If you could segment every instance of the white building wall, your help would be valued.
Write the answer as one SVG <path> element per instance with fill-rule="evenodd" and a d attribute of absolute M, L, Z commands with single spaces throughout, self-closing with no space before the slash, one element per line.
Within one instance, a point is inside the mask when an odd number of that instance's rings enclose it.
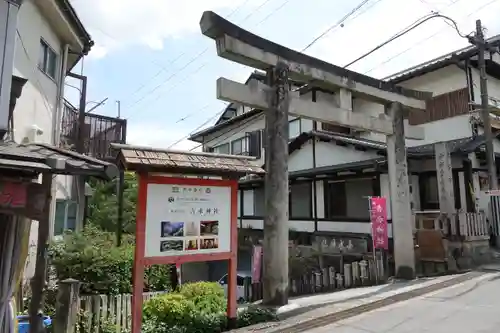
<path fill-rule="evenodd" d="M 40 42 L 41 38 L 52 47 L 58 55 L 58 68 L 60 68 L 62 47 L 60 41 L 38 9 L 31 1 L 25 1 L 19 10 L 18 23 L 18 33 L 16 37 L 16 43 L 14 67 L 14 75 L 22 77 L 28 80 L 20 97 L 17 102 L 14 117 L 14 136 L 16 142 L 22 142 L 27 135 L 28 130 L 32 125 L 36 125 L 43 130 L 43 134 L 36 136 L 36 142 L 51 143 L 52 137 L 52 121 L 56 111 L 58 83 L 38 69 L 38 62 L 40 51 Z"/>

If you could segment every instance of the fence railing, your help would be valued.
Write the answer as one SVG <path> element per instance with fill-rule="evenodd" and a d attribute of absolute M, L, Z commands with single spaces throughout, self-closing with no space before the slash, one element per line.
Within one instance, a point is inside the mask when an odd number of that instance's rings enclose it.
<path fill-rule="evenodd" d="M 415 229 L 432 229 L 441 230 L 445 237 L 455 238 L 459 238 L 463 240 L 469 241 L 487 239 L 490 234 L 489 226 L 485 212 L 459 212 L 452 214 L 450 219 L 444 214 L 442 214 L 438 211 L 423 211 L 414 213 L 415 225 Z"/>
<path fill-rule="evenodd" d="M 375 285 L 375 284 L 385 282 L 387 278 L 386 274 L 387 270 L 384 270 L 382 261 L 378 267 L 378 272 L 373 260 L 363 260 L 350 263 L 346 263 L 341 267 L 341 271 L 336 271 L 334 267 L 323 268 L 322 270 L 308 274 L 298 278 L 290 279 L 289 284 L 289 295 L 293 297 L 296 296 L 304 296 L 317 293 L 332 292 L 357 287 Z M 258 301 L 262 299 L 262 283 L 251 284 L 248 279 L 244 289 L 246 300 L 252 302 Z"/>
<path fill-rule="evenodd" d="M 80 309 L 84 315 L 78 324 L 80 327 L 79 333 L 100 333 L 102 323 L 106 322 L 117 328 L 115 332 L 120 333 L 129 330 L 131 327 L 132 301 L 132 295 L 128 294 L 124 294 L 122 295 L 98 295 L 80 296 Z M 143 300 L 145 301 L 150 299 L 153 297 L 167 293 L 167 292 L 152 292 L 143 294 Z"/>

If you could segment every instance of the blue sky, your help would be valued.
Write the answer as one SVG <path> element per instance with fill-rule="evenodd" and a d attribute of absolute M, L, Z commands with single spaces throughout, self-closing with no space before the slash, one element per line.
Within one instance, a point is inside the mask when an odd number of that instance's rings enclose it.
<path fill-rule="evenodd" d="M 166 148 L 181 139 L 174 149 L 192 149 L 196 144 L 182 139 L 205 122 L 212 119 L 206 126 L 212 124 L 225 104 L 215 99 L 215 80 L 221 76 L 244 82 L 253 69 L 217 57 L 214 42 L 200 34 L 198 22 L 204 10 L 212 10 L 252 32 L 291 48 L 300 50 L 357 6 L 362 0 L 140 0 L 71 0 L 97 45 L 83 63 L 83 73 L 89 77 L 88 100 L 98 101 L 108 97 L 108 102 L 94 112 L 113 116 L 117 114 L 116 99 L 121 101 L 123 117 L 128 119 L 128 143 Z M 339 65 L 344 65 L 381 43 L 422 16 L 436 10 L 455 19 L 463 33 L 470 33 L 474 28 L 476 19 L 481 19 L 487 28 L 486 35 L 490 36 L 500 33 L 500 24 L 495 13 L 500 13 L 500 0 L 370 0 L 341 27 L 334 29 L 309 48 L 305 53 Z M 349 68 L 380 78 L 464 46 L 468 43 L 440 19 L 434 19 Z M 66 94 L 70 100 L 77 101 L 76 90 L 68 86 Z M 77 65 L 74 72 L 80 72 L 81 66 Z"/>

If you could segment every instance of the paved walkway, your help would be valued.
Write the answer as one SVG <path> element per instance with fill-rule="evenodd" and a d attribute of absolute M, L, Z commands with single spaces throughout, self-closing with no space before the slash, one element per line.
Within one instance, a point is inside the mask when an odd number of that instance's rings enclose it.
<path fill-rule="evenodd" d="M 386 285 L 367 288 L 353 289 L 326 295 L 320 295 L 291 300 L 293 311 L 288 313 L 289 317 L 277 323 L 271 323 L 261 324 L 246 328 L 235 330 L 235 333 L 247 333 L 251 332 L 266 333 L 284 332 L 288 333 L 311 332 L 331 332 L 334 327 L 336 332 L 343 332 L 337 329 L 352 329 L 345 332 L 392 332 L 381 330 L 372 330 L 367 327 L 356 327 L 349 324 L 351 319 L 356 321 L 360 314 L 371 313 L 380 308 L 386 309 L 396 304 L 406 303 L 407 300 L 418 298 L 424 295 L 429 296 L 446 288 L 468 284 L 474 285 L 495 277 L 500 277 L 498 272 L 490 273 L 472 272 L 466 274 L 405 282 L 398 282 Z M 386 322 L 383 318 L 377 321 Z M 367 326 L 373 324 L 368 321 Z M 381 329 L 387 329 L 384 325 Z M 462 332 L 460 329 L 454 332 Z"/>
<path fill-rule="evenodd" d="M 491 273 L 475 279 L 419 297 L 358 315 L 323 327 L 302 331 L 310 333 L 325 333 L 329 332 L 342 333 L 403 333 L 424 332 L 435 333 L 460 332 L 475 333 L 498 332 L 500 328 L 500 274 Z"/>

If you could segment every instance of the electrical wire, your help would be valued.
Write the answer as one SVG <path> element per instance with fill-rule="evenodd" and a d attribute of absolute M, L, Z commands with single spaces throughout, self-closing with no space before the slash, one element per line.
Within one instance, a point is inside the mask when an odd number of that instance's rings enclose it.
<path fill-rule="evenodd" d="M 199 53 L 187 63 L 159 84 L 145 94 L 140 98 L 132 103 L 131 105 L 127 106 L 127 111 L 141 102 L 160 88 L 168 82 L 178 74 L 190 65 L 196 61 L 204 54 L 208 51 L 210 47 L 207 47 Z M 266 0 L 262 3 L 245 17 L 241 22 L 245 21 L 252 16 L 268 3 L 272 0 Z M 247 0 L 230 13 L 228 14 L 227 19 L 233 15 L 247 3 L 251 0 Z M 191 76 L 198 72 L 208 64 L 206 63 L 201 66 L 194 72 L 189 76 Z M 166 95 L 164 94 L 155 99 L 154 101 L 158 100 L 160 97 L 164 97 Z M 178 58 L 187 53 L 184 51 Z M 158 73 L 152 78 L 155 78 L 160 74 Z M 162 70 L 159 71 L 161 74 Z"/>
<path fill-rule="evenodd" d="M 304 52 L 312 46 L 318 41 L 324 37 L 334 29 L 341 25 L 345 21 L 352 15 L 355 13 L 371 0 L 364 0 L 360 3 L 347 14 L 343 17 L 337 22 L 333 25 L 328 28 L 318 36 L 311 41 L 308 45 L 301 50 L 301 52 Z"/>
<path fill-rule="evenodd" d="M 419 45 L 433 38 L 444 31 L 446 27 L 440 30 L 435 33 L 421 40 L 404 50 L 387 59 L 371 68 L 363 73 L 365 75 L 386 64 L 413 49 Z M 477 12 L 481 10 L 498 1 L 499 0 L 493 0 L 481 6 L 475 10 L 471 12 L 460 20 L 461 23 L 464 19 L 468 18 Z M 463 0 L 459 0 L 454 2 L 449 6 L 451 6 Z"/>
<path fill-rule="evenodd" d="M 308 44 L 302 51 L 303 52 L 309 48 L 326 35 L 349 19 L 352 15 L 359 11 L 363 6 L 367 4 L 370 0 L 364 0 L 343 17 L 335 24 L 330 27 L 325 31 L 317 37 L 313 39 L 313 41 Z M 259 25 L 266 20 L 275 12 L 279 10 L 285 6 L 290 0 L 287 0 L 278 7 L 261 21 L 258 25 Z M 365 10 L 360 13 L 353 18 L 354 19 L 366 12 L 374 6 L 384 0 L 378 0 L 375 2 Z M 188 135 L 173 143 L 169 148 L 188 138 L 190 136 Z M 206 124 L 206 123 L 194 130 L 195 131 Z M 302 87 L 295 89 L 297 90 L 302 88 Z M 224 131 L 221 135 L 225 134 Z M 192 149 L 200 147 L 198 146 Z"/>
<path fill-rule="evenodd" d="M 442 18 L 447 20 L 452 23 L 454 28 L 460 37 L 465 38 L 470 37 L 461 33 L 456 22 L 448 16 L 437 13 L 432 13 L 434 14 L 424 16 L 424 18 L 417 20 L 417 22 L 410 27 L 405 29 L 401 32 L 395 35 L 386 41 L 380 44 L 371 50 L 359 57 L 344 66 L 346 68 L 354 64 L 370 55 L 393 41 L 403 36 L 414 29 L 426 22 L 432 19 L 437 18 Z"/>

